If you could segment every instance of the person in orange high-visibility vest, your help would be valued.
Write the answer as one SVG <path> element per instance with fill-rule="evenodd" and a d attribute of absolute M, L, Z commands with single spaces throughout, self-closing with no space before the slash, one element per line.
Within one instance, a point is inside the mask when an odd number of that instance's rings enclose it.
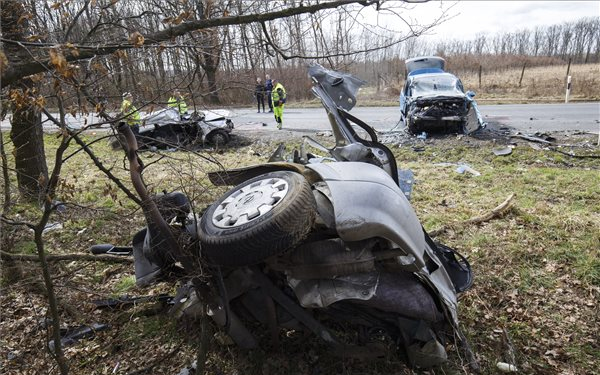
<path fill-rule="evenodd" d="M 277 127 L 280 131 L 283 126 L 283 112 L 287 97 L 286 92 L 284 87 L 277 79 L 273 79 L 274 88 L 271 94 L 271 100 L 273 108 L 274 116 L 277 123 Z"/>

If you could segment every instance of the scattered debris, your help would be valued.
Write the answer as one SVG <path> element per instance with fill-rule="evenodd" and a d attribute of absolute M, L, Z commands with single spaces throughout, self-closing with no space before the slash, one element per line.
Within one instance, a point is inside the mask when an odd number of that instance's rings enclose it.
<path fill-rule="evenodd" d="M 47 223 L 42 232 L 44 234 L 51 231 L 59 230 L 63 229 L 63 224 L 58 222 L 54 223 Z M 33 229 L 30 230 L 33 231 Z"/>
<path fill-rule="evenodd" d="M 427 139 L 427 133 L 425 132 L 420 133 L 422 134 L 416 135 L 418 136 L 415 138 L 420 139 L 424 140 Z"/>
<path fill-rule="evenodd" d="M 518 371 L 517 367 L 511 364 L 509 364 L 505 362 L 498 362 L 496 365 L 496 366 L 500 371 L 505 372 L 518 372 Z"/>
<path fill-rule="evenodd" d="M 399 186 L 401 190 L 410 202 L 412 190 L 412 186 L 414 182 L 414 175 L 411 170 L 405 169 L 407 170 L 399 170 L 398 172 Z"/>
<path fill-rule="evenodd" d="M 70 328 L 61 333 L 61 346 L 63 347 L 75 344 L 82 339 L 95 337 L 96 332 L 103 331 L 108 329 L 111 327 L 109 325 L 100 323 L 94 323 L 90 325 L 84 325 L 74 328 Z M 50 351 L 54 352 L 55 348 L 55 344 L 54 340 L 50 340 L 48 344 Z"/>
<path fill-rule="evenodd" d="M 512 147 L 508 146 L 503 148 L 493 150 L 493 153 L 497 156 L 506 156 L 512 154 Z"/>
<path fill-rule="evenodd" d="M 482 174 L 481 173 L 475 170 L 468 165 L 464 164 L 462 164 L 458 166 L 455 171 L 460 174 L 465 174 L 463 173 L 467 172 L 475 176 L 479 176 Z"/>
<path fill-rule="evenodd" d="M 450 163 L 444 162 L 446 163 L 436 163 L 433 165 L 438 166 L 444 166 L 442 167 L 451 166 L 458 166 L 455 170 L 456 172 L 460 174 L 464 174 L 466 171 L 474 176 L 479 176 L 482 174 L 466 164 L 460 163 Z"/>
<path fill-rule="evenodd" d="M 318 136 L 329 137 L 333 136 L 333 133 L 330 131 L 320 131 L 315 134 Z"/>

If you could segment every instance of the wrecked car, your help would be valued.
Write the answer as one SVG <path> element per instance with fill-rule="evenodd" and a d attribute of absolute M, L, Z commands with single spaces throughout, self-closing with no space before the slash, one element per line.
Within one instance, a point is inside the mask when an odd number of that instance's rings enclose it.
<path fill-rule="evenodd" d="M 418 134 L 423 132 L 432 133 L 462 133 L 469 134 L 485 126 L 474 99 L 475 94 L 472 90 L 465 92 L 462 82 L 454 75 L 445 71 L 445 60 L 440 57 L 431 56 L 411 58 L 405 61 L 408 74 L 404 87 L 400 95 L 400 104 L 401 120 L 409 133 Z"/>
<path fill-rule="evenodd" d="M 281 329 L 311 332 L 329 346 L 333 353 L 347 357 L 372 358 L 396 355 L 414 368 L 428 368 L 447 361 L 447 344 L 456 343 L 473 359 L 458 319 L 457 296 L 471 287 L 473 278 L 469 262 L 452 249 L 432 240 L 422 226 L 400 186 L 396 161 L 391 151 L 379 141 L 373 129 L 350 113 L 356 102 L 356 92 L 363 82 L 350 75 L 328 70 L 319 65 L 311 65 L 309 73 L 314 85 L 312 91 L 324 105 L 336 142 L 330 149 L 307 136 L 299 148 L 287 153 L 284 145 L 279 146 L 266 164 L 208 173 L 214 185 L 234 186 L 198 217 L 192 214 L 190 202 L 184 194 L 176 192 L 153 197 L 157 209 L 144 205 L 147 226 L 133 237 L 134 265 L 137 285 L 147 285 L 180 264 L 188 275 L 205 275 L 193 278 L 190 287 L 198 293 L 184 293 L 175 299 L 176 310 L 206 314 L 242 348 L 256 348 L 265 332 L 252 328 L 261 323 L 276 343 Z M 124 125 L 120 131 L 131 131 Z"/>
<path fill-rule="evenodd" d="M 176 108 L 168 108 L 150 114 L 142 119 L 142 125 L 137 135 L 138 145 L 142 148 L 168 148 L 188 146 L 196 144 L 209 144 L 215 146 L 221 146 L 227 144 L 230 140 L 232 131 L 234 127 L 232 120 L 229 117 L 229 111 L 223 110 L 196 112 L 186 116 L 180 116 Z"/>

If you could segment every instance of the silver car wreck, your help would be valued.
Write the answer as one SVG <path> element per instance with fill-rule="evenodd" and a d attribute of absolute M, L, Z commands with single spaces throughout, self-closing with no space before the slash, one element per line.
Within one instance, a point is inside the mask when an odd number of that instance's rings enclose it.
<path fill-rule="evenodd" d="M 407 76 L 406 82 L 400 96 L 400 103 L 401 119 L 409 133 L 416 134 L 423 132 L 436 133 L 471 133 L 485 126 L 474 100 L 475 93 L 471 91 L 465 92 L 462 82 L 454 75 L 445 71 L 445 60 L 440 57 L 419 57 L 406 60 Z"/>
<path fill-rule="evenodd" d="M 457 296 L 471 287 L 473 280 L 469 262 L 450 248 L 431 240 L 400 187 L 398 166 L 392 152 L 378 140 L 375 130 L 349 112 L 356 103 L 356 93 L 363 82 L 349 75 L 328 70 L 317 64 L 309 68 L 314 93 L 323 104 L 335 138 L 335 146 L 328 148 L 309 137 L 288 156 L 282 144 L 266 163 L 243 168 L 211 172 L 208 177 L 214 185 L 234 186 L 205 210 L 199 220 L 192 214 L 188 198 L 179 192 L 153 198 L 158 208 L 144 210 L 148 226 L 133 237 L 133 251 L 137 285 L 146 285 L 164 273 L 170 273 L 179 261 L 187 275 L 204 275 L 191 278 L 195 291 L 180 299 L 191 310 L 194 303 L 208 306 L 206 314 L 242 348 L 256 349 L 265 330 L 251 329 L 259 325 L 267 328 L 275 344 L 282 329 L 311 332 L 329 346 L 332 353 L 345 357 L 372 358 L 397 355 L 412 367 L 425 369 L 447 361 L 447 344 L 458 343 L 474 368 L 477 364 L 459 325 Z M 185 254 L 169 236 L 176 236 L 192 250 Z M 128 135 L 129 144 L 135 147 L 133 134 Z M 125 124 L 119 131 L 129 131 Z"/>

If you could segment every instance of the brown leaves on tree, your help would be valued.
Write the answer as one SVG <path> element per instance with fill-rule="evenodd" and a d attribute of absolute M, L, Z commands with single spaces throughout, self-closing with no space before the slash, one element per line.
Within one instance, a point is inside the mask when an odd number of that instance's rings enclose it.
<path fill-rule="evenodd" d="M 57 48 L 53 48 L 49 50 L 50 60 L 51 63 L 59 73 L 60 73 L 67 69 L 68 68 L 68 64 L 61 50 Z"/>
<path fill-rule="evenodd" d="M 135 47 L 139 47 L 143 46 L 145 39 L 142 34 L 138 32 L 134 32 L 129 36 L 129 40 Z"/>
<path fill-rule="evenodd" d="M 191 11 L 184 11 L 176 17 L 167 17 L 161 21 L 164 23 L 166 23 L 174 25 L 178 25 L 182 23 L 184 21 L 191 18 L 193 14 Z"/>
<path fill-rule="evenodd" d="M 5 71 L 9 64 L 8 65 L 8 60 L 4 52 L 5 51 L 0 50 L 0 73 L 2 73 Z"/>

